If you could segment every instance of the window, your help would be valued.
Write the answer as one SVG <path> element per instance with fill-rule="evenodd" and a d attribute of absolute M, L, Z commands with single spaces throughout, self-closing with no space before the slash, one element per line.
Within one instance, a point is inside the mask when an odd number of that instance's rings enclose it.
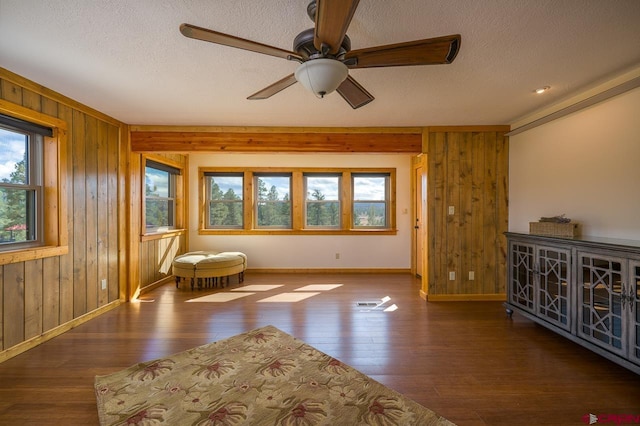
<path fill-rule="evenodd" d="M 200 189 L 199 234 L 308 234 L 350 234 L 357 235 L 386 234 L 391 235 L 396 234 L 395 193 L 395 169 L 390 168 L 352 169 L 324 168 L 276 168 L 200 167 L 199 171 Z"/>
<path fill-rule="evenodd" d="M 304 174 L 304 182 L 306 198 L 305 203 L 305 228 L 340 228 L 341 224 L 340 181 L 340 174 Z"/>
<path fill-rule="evenodd" d="M 388 227 L 389 208 L 389 174 L 352 174 L 353 212 L 353 224 L 354 228 L 384 228 Z"/>
<path fill-rule="evenodd" d="M 206 227 L 211 229 L 218 228 L 226 229 L 243 228 L 244 207 L 243 196 L 243 173 L 205 173 L 205 187 L 206 201 L 208 208 Z"/>
<path fill-rule="evenodd" d="M 41 245 L 43 238 L 43 160 L 43 135 L 51 136 L 52 130 L 5 116 L 0 116 L 0 250 L 11 250 Z"/>
<path fill-rule="evenodd" d="M 290 197 L 291 189 L 291 175 L 283 174 L 257 174 L 255 177 L 255 198 L 257 201 L 257 207 L 255 212 L 257 227 L 262 228 L 291 228 L 292 224 L 292 214 Z"/>
<path fill-rule="evenodd" d="M 180 170 L 171 166 L 158 162 L 147 160 L 145 167 L 145 223 L 146 233 L 155 232 L 160 232 L 175 228 L 176 224 L 176 176 L 180 174 Z"/>

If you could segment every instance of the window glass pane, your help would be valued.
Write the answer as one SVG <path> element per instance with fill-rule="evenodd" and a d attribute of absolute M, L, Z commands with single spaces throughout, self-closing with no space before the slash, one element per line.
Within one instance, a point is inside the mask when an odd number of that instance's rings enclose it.
<path fill-rule="evenodd" d="M 378 176 L 364 175 L 362 176 L 353 176 L 353 222 L 354 227 L 375 227 L 382 228 L 388 226 L 387 217 L 388 206 L 387 197 L 387 188 L 388 176 Z"/>
<path fill-rule="evenodd" d="M 146 210 L 145 214 L 146 220 L 146 228 L 156 228 L 173 226 L 172 222 L 173 200 L 165 199 L 146 198 Z"/>
<path fill-rule="evenodd" d="M 306 221 L 305 223 L 307 227 L 340 227 L 340 203 L 339 199 L 340 187 L 340 178 L 337 176 L 305 176 L 306 198 Z"/>
<path fill-rule="evenodd" d="M 0 182 L 21 184 L 25 185 L 28 184 L 28 175 L 27 152 L 28 137 L 27 135 L 0 128 Z"/>
<path fill-rule="evenodd" d="M 147 197 L 151 196 L 168 198 L 170 195 L 170 187 L 169 189 L 170 176 L 169 172 L 156 169 L 149 167 L 145 167 L 145 194 Z"/>
<path fill-rule="evenodd" d="M 260 227 L 268 227 L 291 228 L 291 213 L 290 190 L 290 184 L 291 180 L 290 176 L 256 176 L 257 208 L 257 225 Z"/>
<path fill-rule="evenodd" d="M 0 243 L 16 243 L 32 241 L 35 239 L 35 191 L 22 189 L 0 187 Z"/>
<path fill-rule="evenodd" d="M 235 228 L 241 228 L 243 225 L 243 176 L 209 176 L 209 227 Z"/>
<path fill-rule="evenodd" d="M 175 227 L 175 175 L 166 170 L 162 170 L 148 166 L 145 169 L 145 226 L 147 231 L 151 232 Z"/>
<path fill-rule="evenodd" d="M 354 200 L 386 200 L 386 177 L 376 177 L 372 176 L 358 177 L 353 176 L 354 188 L 354 194 L 353 196 Z"/>
<path fill-rule="evenodd" d="M 368 202 L 354 202 L 354 226 L 359 227 L 369 226 L 372 227 L 386 227 L 386 206 L 384 203 Z"/>

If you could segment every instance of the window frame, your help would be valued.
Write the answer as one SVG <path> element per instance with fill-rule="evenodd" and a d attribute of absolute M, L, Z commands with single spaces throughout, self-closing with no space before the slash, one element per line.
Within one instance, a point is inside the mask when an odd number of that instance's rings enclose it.
<path fill-rule="evenodd" d="M 8 251 L 34 247 L 42 246 L 43 234 L 43 187 L 42 183 L 43 167 L 42 156 L 43 158 L 43 141 L 44 135 L 11 125 L 0 123 L 0 128 L 9 132 L 21 135 L 25 138 L 25 182 L 21 183 L 13 182 L 4 182 L 0 181 L 0 187 L 9 190 L 16 190 L 25 192 L 25 209 L 26 207 L 25 229 L 29 235 L 25 241 L 11 242 L 0 242 L 0 251 Z"/>
<path fill-rule="evenodd" d="M 385 196 L 384 200 L 355 199 L 355 195 L 351 196 L 351 203 L 352 205 L 351 210 L 353 213 L 351 226 L 355 229 L 387 229 L 388 227 L 390 215 L 389 196 L 390 188 L 390 177 L 388 173 L 352 173 L 351 178 L 352 195 L 355 194 L 355 181 L 358 178 L 385 178 Z M 384 204 L 385 218 L 385 224 L 380 226 L 370 225 L 356 225 L 355 208 L 355 203 Z"/>
<path fill-rule="evenodd" d="M 178 231 L 182 229 L 183 225 L 183 220 L 180 199 L 183 194 L 183 178 L 184 171 L 181 165 L 173 162 L 166 158 L 159 156 L 147 155 L 143 155 L 141 165 L 142 204 L 141 215 L 141 221 L 142 237 L 148 236 L 161 235 Z M 147 198 L 172 201 L 172 207 L 170 215 L 173 223 L 168 226 L 162 226 L 154 228 L 150 228 L 146 226 L 146 218 Z M 170 173 L 168 182 L 169 197 L 147 197 L 146 192 L 146 171 L 147 167 Z"/>
<path fill-rule="evenodd" d="M 204 207 L 207 212 L 204 216 L 204 228 L 214 230 L 219 229 L 223 230 L 232 229 L 244 229 L 245 217 L 244 186 L 245 188 L 244 179 L 244 173 L 240 172 L 210 172 L 208 173 L 204 173 L 203 177 L 204 181 Z M 211 209 L 213 201 L 218 201 L 224 204 L 227 203 L 236 203 L 237 201 L 241 201 L 242 210 L 241 217 L 241 223 L 238 225 L 229 226 L 219 225 L 212 225 L 210 220 L 211 216 Z M 211 178 L 217 177 L 237 177 L 241 178 L 241 183 L 240 200 L 211 200 Z"/>
<path fill-rule="evenodd" d="M 19 247 L 13 247 L 0 251 L 0 265 L 22 262 L 31 260 L 63 255 L 68 253 L 68 227 L 66 186 L 67 176 L 67 125 L 65 121 L 21 106 L 4 100 L 0 100 L 0 114 L 40 126 L 50 128 L 50 134 L 42 136 L 42 174 L 40 227 L 41 237 L 37 244 Z"/>
<path fill-rule="evenodd" d="M 303 172 L 304 198 L 304 202 L 303 227 L 306 229 L 323 230 L 324 229 L 329 230 L 342 229 L 342 194 L 342 173 L 325 173 Z M 337 199 L 323 200 L 310 200 L 309 198 L 308 178 L 337 178 L 338 191 Z M 338 202 L 338 223 L 335 225 L 309 225 L 308 221 L 309 219 L 308 213 L 310 205 L 317 204 L 321 205 L 331 203 L 335 203 Z"/>
<path fill-rule="evenodd" d="M 261 167 L 199 167 L 198 171 L 200 186 L 199 213 L 199 225 L 198 234 L 203 235 L 366 235 L 396 235 L 396 168 L 325 168 Z M 206 227 L 206 217 L 209 213 L 206 202 L 206 187 L 204 177 L 206 173 L 244 173 L 244 225 L 242 229 L 220 228 L 212 229 Z M 376 227 L 353 227 L 351 174 L 385 174 L 389 176 L 388 195 L 388 223 L 386 228 Z M 292 224 L 291 228 L 257 227 L 255 213 L 257 206 L 254 175 L 263 174 L 291 174 L 291 188 L 290 197 L 292 216 L 291 220 Z M 324 228 L 306 227 L 306 198 L 304 174 L 311 175 L 340 175 L 340 227 Z"/>
<path fill-rule="evenodd" d="M 293 197 L 293 181 L 291 173 L 283 172 L 253 172 L 253 187 L 255 192 L 253 194 L 253 205 L 252 214 L 254 219 L 253 222 L 253 226 L 255 229 L 270 230 L 289 230 L 293 229 L 293 205 L 292 201 Z M 288 200 L 289 208 L 289 225 L 261 225 L 259 222 L 259 209 L 262 203 L 271 204 L 278 206 L 282 205 L 286 201 L 282 200 L 260 200 L 258 192 L 259 190 L 259 186 L 258 182 L 261 177 L 270 178 L 287 178 L 289 181 L 289 202 Z M 271 191 L 268 187 L 267 191 Z"/>

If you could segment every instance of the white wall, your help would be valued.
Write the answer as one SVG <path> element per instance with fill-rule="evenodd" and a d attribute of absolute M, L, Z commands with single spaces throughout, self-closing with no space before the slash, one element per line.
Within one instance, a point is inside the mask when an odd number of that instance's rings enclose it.
<path fill-rule="evenodd" d="M 199 250 L 242 251 L 248 255 L 248 268 L 378 268 L 409 269 L 411 265 L 411 234 L 413 230 L 411 216 L 411 155 L 339 154 L 322 155 L 252 154 L 191 154 L 189 159 L 190 175 L 189 250 Z M 396 168 L 396 179 L 397 235 L 314 235 L 310 236 L 298 235 L 198 235 L 198 167 L 217 167 L 325 167 L 354 168 L 361 167 L 384 168 Z M 335 253 L 340 253 L 340 260 L 335 260 Z"/>
<path fill-rule="evenodd" d="M 509 183 L 509 231 L 528 233 L 528 222 L 537 220 L 542 216 L 566 215 L 582 225 L 582 235 L 640 240 L 640 89 L 636 88 L 586 109 L 511 137 L 510 142 Z"/>

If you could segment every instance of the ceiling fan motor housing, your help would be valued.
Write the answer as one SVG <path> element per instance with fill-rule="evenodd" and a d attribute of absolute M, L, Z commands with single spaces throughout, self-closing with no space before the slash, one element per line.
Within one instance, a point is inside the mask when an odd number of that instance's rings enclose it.
<path fill-rule="evenodd" d="M 341 47 L 337 54 L 328 56 L 319 51 L 314 45 L 314 27 L 300 32 L 295 38 L 293 44 L 293 51 L 297 53 L 305 59 L 312 59 L 320 57 L 338 58 L 338 59 L 351 50 L 351 43 L 349 37 L 345 35 L 341 45 Z"/>

